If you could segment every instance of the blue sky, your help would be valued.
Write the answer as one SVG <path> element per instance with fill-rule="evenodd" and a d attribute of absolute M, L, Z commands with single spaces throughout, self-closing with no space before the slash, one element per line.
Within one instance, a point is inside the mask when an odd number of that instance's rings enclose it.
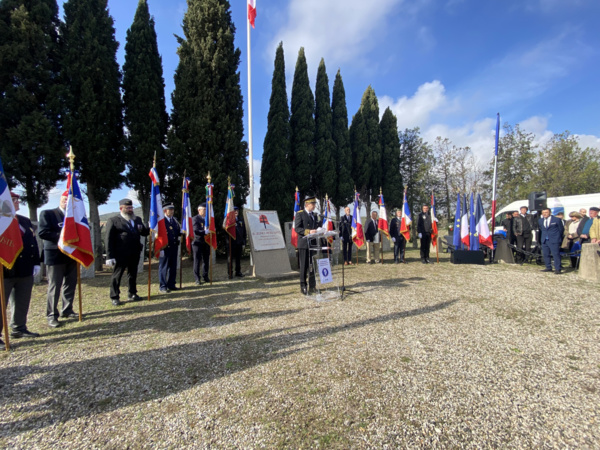
<path fill-rule="evenodd" d="M 540 142 L 566 130 L 578 136 L 582 147 L 600 147 L 600 91 L 598 87 L 600 68 L 600 36 L 596 19 L 600 16 L 600 2 L 593 0 L 507 0 L 500 2 L 465 0 L 257 0 L 256 28 L 252 32 L 252 78 L 254 167 L 257 199 L 263 142 L 265 137 L 275 48 L 283 40 L 289 95 L 298 49 L 304 45 L 313 91 L 319 60 L 324 57 L 331 87 L 336 73 L 340 68 L 346 90 L 349 121 L 358 108 L 363 91 L 371 84 L 379 98 L 381 113 L 388 105 L 397 116 L 400 129 L 419 126 L 425 139 L 432 143 L 437 136 L 450 139 L 456 146 L 470 146 L 481 161 L 487 163 L 493 152 L 496 113 L 500 111 L 502 123 L 521 124 L 522 128 L 535 134 Z M 155 18 L 159 49 L 162 57 L 169 114 L 171 109 L 170 94 L 174 88 L 173 77 L 178 61 L 175 34 L 181 35 L 181 22 L 188 5 L 182 0 L 148 0 L 150 11 Z M 137 0 L 108 0 L 109 11 L 115 22 L 119 64 L 123 64 L 126 33 L 132 22 L 137 5 Z M 237 29 L 236 44 L 242 51 L 240 70 L 243 95 L 247 99 L 246 0 L 235 0 L 232 4 L 232 16 Z M 118 200 L 129 194 L 126 188 L 113 192 L 108 204 L 99 207 L 101 213 L 118 210 Z M 63 189 L 57 188 L 50 201 L 51 207 L 57 203 L 56 194 Z M 248 127 L 247 103 L 243 126 Z"/>

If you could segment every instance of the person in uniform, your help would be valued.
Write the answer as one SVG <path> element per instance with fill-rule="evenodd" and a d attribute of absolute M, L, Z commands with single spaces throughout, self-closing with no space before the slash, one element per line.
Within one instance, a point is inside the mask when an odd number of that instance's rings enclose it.
<path fill-rule="evenodd" d="M 339 232 L 342 243 L 344 262 L 345 265 L 352 265 L 352 247 L 353 243 L 352 238 L 352 217 L 350 214 L 350 207 L 346 206 L 344 210 L 346 214 L 341 217 L 339 225 Z"/>
<path fill-rule="evenodd" d="M 431 241 L 431 235 L 433 231 L 432 224 L 431 216 L 429 213 L 429 205 L 423 205 L 422 210 L 418 217 L 417 230 L 420 241 L 420 253 L 421 259 L 423 264 L 430 264 L 429 257 Z"/>
<path fill-rule="evenodd" d="M 38 234 L 43 242 L 43 261 L 47 267 L 48 288 L 47 297 L 47 308 L 46 313 L 49 326 L 55 328 L 60 326 L 58 306 L 59 298 L 62 297 L 62 308 L 60 316 L 64 318 L 78 318 L 78 314 L 73 311 L 73 304 L 77 282 L 77 262 L 60 251 L 58 244 L 64 220 L 68 197 L 68 191 L 64 191 L 61 196 L 58 208 L 42 211 L 40 215 Z"/>
<path fill-rule="evenodd" d="M 160 252 L 159 265 L 159 292 L 167 292 L 178 290 L 176 286 L 177 260 L 179 245 L 179 237 L 181 233 L 181 227 L 174 215 L 174 204 L 168 204 L 163 207 L 165 218 L 165 226 L 167 231 L 168 243 Z"/>
<path fill-rule="evenodd" d="M 140 217 L 135 217 L 132 200 L 128 199 L 119 200 L 120 213 L 107 221 L 106 227 L 107 265 L 114 268 L 111 280 L 110 295 L 113 306 L 123 305 L 120 299 L 120 284 L 123 274 L 127 269 L 128 289 L 128 300 L 133 301 L 142 300 L 137 294 L 136 282 L 139 260 L 143 246 L 141 242 L 141 237 L 149 235 L 149 228 L 144 225 Z"/>
<path fill-rule="evenodd" d="M 206 233 L 205 230 L 205 226 L 206 204 L 204 203 L 198 206 L 198 215 L 193 217 L 192 222 L 194 233 L 194 241 L 192 242 L 193 260 L 193 269 L 196 285 L 200 285 L 200 265 L 203 264 L 203 272 L 202 277 L 205 282 L 210 282 L 209 275 L 210 247 L 204 238 Z"/>
<path fill-rule="evenodd" d="M 371 211 L 371 220 L 367 220 L 366 227 L 365 237 L 367 244 L 367 255 L 366 259 L 368 264 L 372 264 L 373 262 L 378 263 L 380 262 L 379 258 L 380 252 L 380 234 L 378 226 L 378 215 L 376 211 Z"/>
<path fill-rule="evenodd" d="M 390 226 L 390 234 L 392 241 L 394 244 L 394 260 L 395 264 L 402 263 L 406 264 L 405 256 L 406 240 L 404 236 L 401 232 L 401 228 L 402 210 L 397 208 L 396 212 L 396 216 L 392 220 Z"/>
<path fill-rule="evenodd" d="M 246 230 L 243 218 L 239 214 L 238 206 L 234 207 L 236 220 L 235 230 L 236 228 L 236 238 L 231 240 L 231 250 L 232 254 L 230 257 L 235 259 L 235 275 L 238 277 L 245 277 L 241 270 L 241 257 L 246 241 Z M 233 269 L 232 265 L 234 261 L 228 261 L 228 270 Z M 229 279 L 233 278 L 233 273 L 229 273 Z"/>
<path fill-rule="evenodd" d="M 38 245 L 32 223 L 27 217 L 16 214 L 23 242 L 23 248 L 11 269 L 4 268 L 4 286 L 5 298 L 11 306 L 12 312 L 10 319 L 11 338 L 29 337 L 39 337 L 39 333 L 30 332 L 27 327 L 27 317 L 29 309 L 34 279 L 40 272 L 40 261 Z M 16 211 L 19 211 L 19 196 L 11 191 L 11 197 Z M 0 336 L 3 330 L 3 324 L 0 319 Z"/>
<path fill-rule="evenodd" d="M 316 283 L 314 271 L 310 268 L 311 258 L 308 239 L 303 237 L 315 233 L 319 225 L 318 219 L 314 212 L 316 202 L 316 198 L 312 195 L 306 195 L 304 202 L 304 209 L 296 214 L 294 227 L 298 237 L 298 245 L 300 272 L 300 283 L 301 291 L 304 295 L 308 295 L 307 284 L 307 274 L 309 279 L 308 285 L 311 292 L 316 288 Z"/>

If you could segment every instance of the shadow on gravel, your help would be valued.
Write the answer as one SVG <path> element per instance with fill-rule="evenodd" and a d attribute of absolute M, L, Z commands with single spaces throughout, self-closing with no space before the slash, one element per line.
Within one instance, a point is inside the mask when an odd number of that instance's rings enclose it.
<path fill-rule="evenodd" d="M 394 278 L 384 279 L 376 281 L 377 286 L 396 287 L 403 287 L 413 282 L 417 282 L 426 280 L 426 278 L 420 277 L 416 277 L 404 278 L 396 277 Z M 351 278 L 345 281 L 346 288 L 350 289 L 362 287 L 373 287 L 374 281 L 372 280 L 356 283 L 352 283 L 351 277 L 346 277 Z"/>
<path fill-rule="evenodd" d="M 0 434 L 8 436 L 59 424 L 70 420 L 113 411 L 134 404 L 163 398 L 201 384 L 259 365 L 319 346 L 317 339 L 345 331 L 436 312 L 451 306 L 459 300 L 451 300 L 420 308 L 393 313 L 340 325 L 303 331 L 296 331 L 298 327 L 282 328 L 244 335 L 234 336 L 202 342 L 189 343 L 124 354 L 46 366 L 23 365 L 0 370 L 0 399 L 14 414 L 0 418 Z M 145 320 L 155 323 L 177 319 L 174 315 L 160 320 L 151 317 Z M 129 323 L 122 326 L 129 332 L 137 325 Z M 105 334 L 118 332 L 114 323 Z M 288 314 L 294 311 L 280 311 L 272 314 Z M 36 404 L 23 405 L 25 399 Z"/>

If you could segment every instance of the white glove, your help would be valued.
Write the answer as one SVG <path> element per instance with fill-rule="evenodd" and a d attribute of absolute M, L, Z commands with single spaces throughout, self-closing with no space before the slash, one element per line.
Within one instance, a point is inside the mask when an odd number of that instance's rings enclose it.
<path fill-rule="evenodd" d="M 161 250 L 160 253 L 159 257 L 160 255 L 160 257 L 164 257 L 164 250 Z"/>
<path fill-rule="evenodd" d="M 418 233 L 418 238 L 421 239 L 422 238 L 422 234 L 420 233 Z"/>
<path fill-rule="evenodd" d="M 396 238 L 393 237 L 391 238 L 394 243 L 396 242 Z"/>
<path fill-rule="evenodd" d="M 38 265 L 35 265 L 33 268 L 33 276 L 35 277 L 40 273 L 41 269 L 42 268 Z"/>
<path fill-rule="evenodd" d="M 109 267 L 112 267 L 116 265 L 116 260 L 114 259 L 109 259 L 106 261 L 106 265 Z"/>
<path fill-rule="evenodd" d="M 342 238 L 341 236 L 340 239 L 343 243 L 344 239 L 343 236 Z"/>

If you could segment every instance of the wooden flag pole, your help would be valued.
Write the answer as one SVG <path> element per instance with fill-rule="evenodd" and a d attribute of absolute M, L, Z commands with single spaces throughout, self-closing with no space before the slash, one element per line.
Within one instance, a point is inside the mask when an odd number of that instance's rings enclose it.
<path fill-rule="evenodd" d="M 79 312 L 79 322 L 82 322 L 82 314 L 83 316 L 82 307 L 82 300 L 81 279 L 81 264 L 77 262 L 77 278 L 78 292 Z"/>
<path fill-rule="evenodd" d="M 181 290 L 182 286 L 182 259 L 183 251 L 184 239 L 181 239 L 180 248 L 180 256 L 179 261 L 180 265 L 180 269 L 179 273 L 180 277 L 180 285 L 179 287 Z M 184 194 L 186 174 L 186 170 L 184 169 L 183 181 L 182 198 L 182 217 L 184 217 L 185 206 L 184 201 Z M 181 226 L 183 226 L 183 219 L 182 222 Z M 189 234 L 189 229 L 188 232 Z"/>
<path fill-rule="evenodd" d="M 9 339 L 8 326 L 6 314 L 6 302 L 4 284 L 4 268 L 0 265 L 0 292 L 2 313 L 2 320 L 3 328 L 5 343 L 5 350 L 8 351 L 10 350 L 10 344 Z"/>
<path fill-rule="evenodd" d="M 213 249 L 211 245 L 210 248 L 210 259 L 209 263 L 210 277 L 210 286 L 212 286 L 213 268 Z"/>
<path fill-rule="evenodd" d="M 232 267 L 232 257 L 233 257 L 232 253 L 232 249 L 231 236 L 228 236 L 229 246 L 229 256 L 228 273 L 229 279 L 232 279 L 233 278 Z"/>
<path fill-rule="evenodd" d="M 152 230 L 149 235 L 148 244 L 148 254 L 149 258 L 148 269 L 148 291 L 147 300 L 150 301 L 151 289 L 151 272 L 152 262 L 151 264 L 152 256 Z"/>

